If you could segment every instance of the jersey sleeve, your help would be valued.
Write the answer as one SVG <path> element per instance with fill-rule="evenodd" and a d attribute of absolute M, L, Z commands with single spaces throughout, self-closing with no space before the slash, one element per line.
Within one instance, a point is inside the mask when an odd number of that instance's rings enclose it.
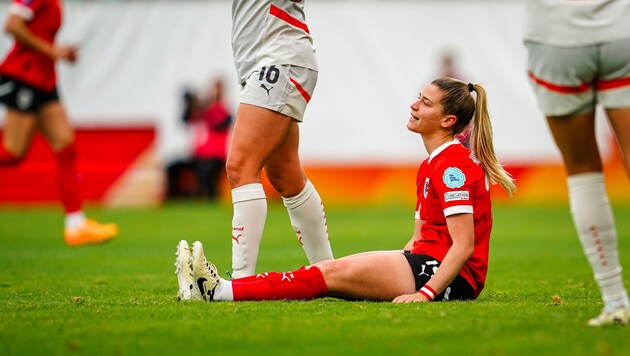
<path fill-rule="evenodd" d="M 467 213 L 473 214 L 473 204 L 472 200 L 473 186 L 473 175 L 469 165 L 463 164 L 454 164 L 450 165 L 441 165 L 434 170 L 432 180 L 434 187 L 442 206 L 445 217 L 456 214 Z"/>
<path fill-rule="evenodd" d="M 20 17 L 27 21 L 32 20 L 34 16 L 36 11 L 42 6 L 43 0 L 13 0 L 12 4 L 9 10 L 10 15 L 15 15 Z"/>

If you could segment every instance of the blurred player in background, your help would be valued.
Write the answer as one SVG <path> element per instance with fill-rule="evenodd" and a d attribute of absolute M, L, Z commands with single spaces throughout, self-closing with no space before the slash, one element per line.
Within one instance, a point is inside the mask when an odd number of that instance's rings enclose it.
<path fill-rule="evenodd" d="M 435 77 L 447 77 L 461 80 L 465 80 L 463 75 L 460 74 L 460 69 L 458 63 L 458 58 L 456 54 L 453 50 L 447 49 L 440 54 L 439 58 L 439 62 L 438 75 Z"/>
<path fill-rule="evenodd" d="M 211 201 L 216 200 L 219 195 L 219 185 L 222 174 L 224 174 L 228 147 L 229 135 L 233 119 L 232 115 L 228 110 L 224 102 L 224 85 L 222 79 L 217 79 L 213 81 L 211 91 L 203 104 L 203 108 L 197 118 L 191 118 L 196 125 L 195 145 L 193 154 L 195 158 L 195 169 L 198 183 L 203 189 Z"/>
<path fill-rule="evenodd" d="M 216 268 L 206 261 L 201 243 L 193 243 L 191 255 L 187 241 L 180 241 L 177 250 L 178 283 L 180 299 L 235 300 L 313 299 L 327 296 L 345 299 L 362 299 L 400 303 L 476 299 L 484 287 L 488 265 L 489 243 L 492 226 L 491 200 L 489 190 L 491 181 L 498 183 L 511 194 L 516 190 L 513 180 L 503 169 L 495 156 L 492 140 L 492 128 L 487 109 L 485 88 L 478 84 L 474 85 L 450 78 L 442 78 L 429 83 L 411 107 L 411 116 L 406 124 L 409 130 L 420 135 L 429 156 L 420 166 L 417 177 L 417 198 L 414 233 L 403 251 L 389 251 L 369 252 L 317 263 L 308 267 L 286 273 L 268 273 L 227 281 L 218 277 Z M 455 136 L 467 127 L 474 120 L 471 144 L 473 152 L 459 143 Z"/>
<path fill-rule="evenodd" d="M 6 32 L 14 37 L 14 45 L 0 66 L 0 102 L 6 106 L 7 113 L 2 142 L 0 146 L 0 166 L 16 165 L 21 161 L 27 152 L 36 131 L 40 132 L 52 148 L 57 161 L 59 190 L 65 210 L 65 242 L 71 246 L 104 242 L 114 237 L 117 233 L 117 227 L 113 224 L 101 224 L 86 218 L 81 208 L 82 200 L 80 195 L 79 176 L 76 169 L 76 150 L 74 142 L 74 132 L 70 125 L 64 108 L 60 101 L 57 90 L 55 64 L 56 60 L 77 61 L 77 47 L 55 44 L 55 36 L 62 23 L 62 5 L 60 0 L 14 0 L 4 27 Z"/>
<path fill-rule="evenodd" d="M 433 77 L 447 77 L 456 79 L 466 81 L 463 75 L 460 74 L 457 57 L 456 53 L 452 50 L 447 49 L 443 51 L 439 58 L 439 66 L 438 73 Z M 470 143 L 472 128 L 469 126 L 456 135 L 457 140 L 469 149 L 470 147 Z"/>
<path fill-rule="evenodd" d="M 314 91 L 318 75 L 314 44 L 304 18 L 304 0 L 233 0 L 233 55 L 242 90 L 240 104 L 236 117 L 227 159 L 226 167 L 233 200 L 232 243 L 233 247 L 232 266 L 234 278 L 249 276 L 255 273 L 259 247 L 266 219 L 267 203 L 261 180 L 261 172 L 263 167 L 271 184 L 280 194 L 288 211 L 291 223 L 310 263 L 334 258 L 329 241 L 325 212 L 320 196 L 306 176 L 298 156 L 299 136 L 299 124 Z"/>
<path fill-rule="evenodd" d="M 579 1 L 557 0 L 528 0 L 527 5 L 527 16 L 525 40 L 529 55 L 528 64 L 529 75 L 540 107 L 546 117 L 556 143 L 562 155 L 567 173 L 570 205 L 575 227 L 602 294 L 604 304 L 603 313 L 587 322 L 590 327 L 616 323 L 627 324 L 630 320 L 630 304 L 623 280 L 618 254 L 616 225 L 606 191 L 602 170 L 602 164 L 595 134 L 595 105 L 600 104 L 605 110 L 623 157 L 626 169 L 630 174 L 630 0 L 597 0 Z"/>

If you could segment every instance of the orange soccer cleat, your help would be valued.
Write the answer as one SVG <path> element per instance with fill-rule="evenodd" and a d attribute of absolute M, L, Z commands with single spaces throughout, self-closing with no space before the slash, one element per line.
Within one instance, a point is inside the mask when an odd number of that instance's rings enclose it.
<path fill-rule="evenodd" d="M 97 244 L 106 242 L 115 237 L 118 233 L 118 228 L 116 224 L 109 223 L 107 224 L 102 224 L 88 218 L 82 225 L 74 229 L 65 229 L 65 241 L 68 246 L 77 246 L 91 244 Z"/>

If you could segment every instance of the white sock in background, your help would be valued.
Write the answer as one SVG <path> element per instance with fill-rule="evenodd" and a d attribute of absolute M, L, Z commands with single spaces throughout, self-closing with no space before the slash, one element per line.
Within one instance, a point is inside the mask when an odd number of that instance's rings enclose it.
<path fill-rule="evenodd" d="M 310 181 L 307 180 L 306 184 L 302 191 L 296 196 L 288 198 L 283 197 L 284 204 L 287 208 L 292 226 L 305 251 L 308 259 L 311 264 L 320 261 L 333 259 L 333 256 L 329 239 L 327 227 L 326 217 L 323 204 L 319 195 Z"/>
<path fill-rule="evenodd" d="M 267 211 L 267 203 L 265 194 L 261 183 L 252 183 L 232 189 L 232 194 L 234 214 L 232 224 L 232 278 L 240 278 L 252 275 L 255 273 L 258 252 L 264 228 Z"/>
<path fill-rule="evenodd" d="M 602 173 L 584 173 L 568 176 L 568 183 L 571 211 L 576 229 L 584 251 L 593 271 L 595 279 L 599 285 L 606 310 L 609 311 L 622 306 L 630 306 L 627 292 L 623 284 L 622 268 L 619 262 L 616 227 L 611 207 L 608 198 Z"/>
<path fill-rule="evenodd" d="M 69 213 L 65 215 L 65 228 L 69 230 L 72 230 L 77 228 L 83 224 L 86 220 L 86 217 L 82 211 L 76 211 L 78 212 Z"/>

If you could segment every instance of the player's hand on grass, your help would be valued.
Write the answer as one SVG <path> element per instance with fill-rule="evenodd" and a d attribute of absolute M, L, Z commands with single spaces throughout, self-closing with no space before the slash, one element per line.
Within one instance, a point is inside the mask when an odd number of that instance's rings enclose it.
<path fill-rule="evenodd" d="M 401 295 L 397 297 L 393 300 L 393 303 L 408 303 L 425 302 L 429 302 L 430 300 L 425 296 L 417 292 L 414 293 Z"/>

